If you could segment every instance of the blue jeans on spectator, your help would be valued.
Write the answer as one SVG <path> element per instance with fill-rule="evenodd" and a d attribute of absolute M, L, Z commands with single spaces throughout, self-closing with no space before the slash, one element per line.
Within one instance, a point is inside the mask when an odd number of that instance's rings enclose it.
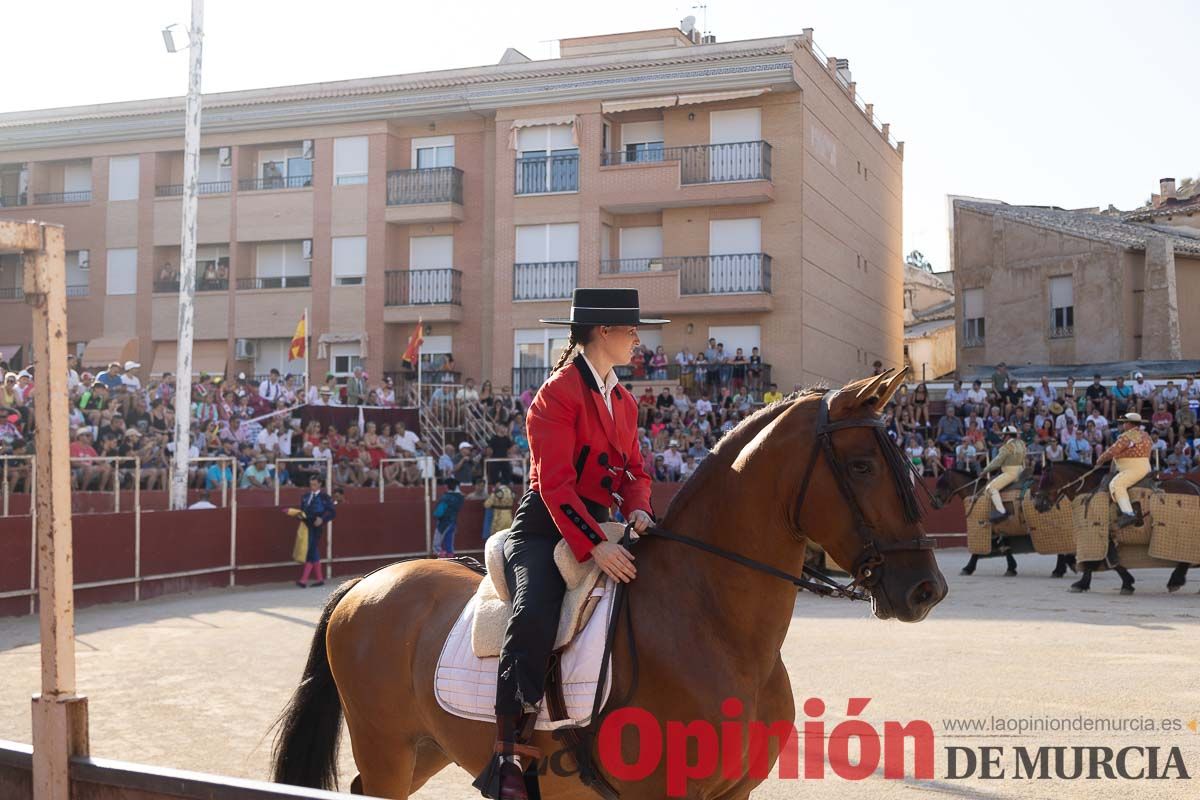
<path fill-rule="evenodd" d="M 952 449 L 956 448 L 961 440 L 961 437 L 951 434 L 942 434 L 937 437 L 937 441 L 939 445 L 947 446 Z"/>

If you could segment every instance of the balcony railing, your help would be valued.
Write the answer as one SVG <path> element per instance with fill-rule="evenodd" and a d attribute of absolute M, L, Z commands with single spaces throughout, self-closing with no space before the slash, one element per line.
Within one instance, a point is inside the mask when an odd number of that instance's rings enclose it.
<path fill-rule="evenodd" d="M 698 368 L 690 365 L 685 369 L 673 361 L 664 367 L 656 368 L 649 365 L 635 366 L 631 364 L 614 366 L 614 371 L 620 381 L 657 381 L 667 385 L 683 386 L 687 394 L 693 398 L 702 393 L 707 394 L 722 386 L 744 386 L 750 391 L 752 400 L 761 401 L 763 391 L 771 387 L 772 369 L 770 364 L 761 364 L 758 375 L 752 373 L 749 364 L 735 365 L 729 362 L 711 367 L 703 366 Z M 550 366 L 521 366 L 512 369 L 513 391 L 519 394 L 526 388 L 536 389 L 549 378 Z"/>
<path fill-rule="evenodd" d="M 34 204 L 53 204 L 90 202 L 92 198 L 92 193 L 90 189 L 83 191 L 62 192 L 46 193 L 35 193 L 34 198 Z"/>
<path fill-rule="evenodd" d="M 80 298 L 89 296 L 89 285 L 68 285 L 66 288 L 66 296 L 69 298 Z"/>
<path fill-rule="evenodd" d="M 612 259 L 600 261 L 600 274 L 624 274 L 653 272 L 673 268 L 667 263 L 671 260 L 660 256 L 655 258 Z"/>
<path fill-rule="evenodd" d="M 294 176 L 251 179 L 239 179 L 238 184 L 239 191 L 275 190 L 293 188 L 303 188 L 312 186 L 312 174 Z"/>
<path fill-rule="evenodd" d="M 28 201 L 27 193 L 19 195 L 0 196 L 0 208 L 4 208 L 19 207 L 27 205 Z"/>
<path fill-rule="evenodd" d="M 269 277 L 257 278 L 238 278 L 237 283 L 237 290 L 245 290 L 278 289 L 283 288 L 307 288 L 311 286 L 311 275 L 298 276 Z"/>
<path fill-rule="evenodd" d="M 21 300 L 24 298 L 23 287 L 0 287 L 0 300 Z"/>
<path fill-rule="evenodd" d="M 385 271 L 385 306 L 398 306 L 444 304 L 461 305 L 461 271 L 454 269 L 431 269 L 427 270 L 414 269 Z"/>
<path fill-rule="evenodd" d="M 228 291 L 229 286 L 228 279 L 207 279 L 196 277 L 196 292 Z M 154 280 L 154 293 L 177 293 L 180 288 L 180 282 L 177 278 L 168 280 Z"/>
<path fill-rule="evenodd" d="M 462 184 L 463 171 L 454 167 L 439 167 L 435 168 L 403 170 L 389 172 L 387 176 L 387 205 L 399 205 L 449 202 L 462 204 L 463 198 Z"/>
<path fill-rule="evenodd" d="M 630 149 L 602 154 L 601 166 L 610 166 L 637 163 L 651 163 L 669 161 L 680 161 L 681 183 L 685 185 L 756 180 L 771 180 L 771 145 L 763 140 L 736 143 L 701 145 L 655 149 Z"/>
<path fill-rule="evenodd" d="M 514 193 L 518 195 L 578 191 L 579 163 L 579 154 L 571 154 L 520 158 L 516 159 L 515 182 Z"/>
<path fill-rule="evenodd" d="M 1073 326 L 1060 326 L 1058 327 L 1051 327 L 1050 332 L 1050 338 L 1070 338 L 1074 336 Z"/>
<path fill-rule="evenodd" d="M 578 261 L 559 261 L 555 262 L 521 263 L 514 264 L 513 300 L 569 299 L 577 285 Z"/>
<path fill-rule="evenodd" d="M 680 270 L 679 290 L 681 295 L 700 295 L 754 293 L 767 293 L 771 292 L 770 256 L 763 253 L 687 256 L 668 260 Z"/>
<path fill-rule="evenodd" d="M 198 182 L 196 192 L 200 195 L 223 194 L 231 192 L 232 181 L 210 181 L 208 182 Z M 184 192 L 184 184 L 170 184 L 156 187 L 156 197 L 173 197 L 182 196 Z"/>

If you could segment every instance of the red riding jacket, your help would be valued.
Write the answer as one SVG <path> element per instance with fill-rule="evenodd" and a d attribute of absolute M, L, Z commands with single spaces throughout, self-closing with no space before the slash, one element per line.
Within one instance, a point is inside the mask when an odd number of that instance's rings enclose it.
<path fill-rule="evenodd" d="M 554 373 L 540 388 L 527 414 L 527 430 L 530 447 L 530 489 L 540 494 L 557 527 L 580 563 L 587 560 L 593 547 L 603 541 L 598 523 L 587 509 L 581 497 L 609 508 L 615 501 L 626 519 L 637 509 L 653 516 L 650 501 L 650 478 L 644 470 L 637 434 L 638 403 L 623 387 L 615 386 L 611 394 L 613 412 L 611 417 L 590 368 L 580 354 L 571 365 Z"/>

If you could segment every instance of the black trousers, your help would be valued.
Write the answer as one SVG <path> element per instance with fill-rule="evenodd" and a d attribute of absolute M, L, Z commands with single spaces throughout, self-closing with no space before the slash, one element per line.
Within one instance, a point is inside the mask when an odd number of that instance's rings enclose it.
<path fill-rule="evenodd" d="M 515 514 L 510 536 L 504 545 L 505 577 L 511 593 L 513 610 L 507 627 L 499 663 L 495 711 L 498 716 L 513 715 L 532 710 L 542 700 L 549 661 L 555 642 L 565 585 L 553 559 L 554 548 L 562 538 L 540 495 L 530 490 L 524 495 Z M 586 508 L 599 523 L 608 521 L 608 509 L 585 499 Z"/>

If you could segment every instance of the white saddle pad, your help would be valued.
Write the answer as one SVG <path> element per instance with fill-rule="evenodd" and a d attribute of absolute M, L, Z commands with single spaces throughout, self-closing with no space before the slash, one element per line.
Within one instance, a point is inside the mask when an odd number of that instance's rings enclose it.
<path fill-rule="evenodd" d="M 466 605 L 454 625 L 441 652 L 435 674 L 435 696 L 440 706 L 452 715 L 479 721 L 495 721 L 494 713 L 499 656 L 477 658 L 472 645 L 472 621 L 480 597 L 477 593 Z M 563 691 L 569 719 L 552 723 L 544 701 L 536 725 L 537 730 L 549 730 L 572 725 L 586 726 L 589 722 L 599 678 L 600 665 L 611 608 L 612 593 L 605 580 L 592 590 L 598 601 L 595 610 L 581 632 L 560 655 Z M 602 701 L 606 703 L 611 687 L 611 673 L 605 683 Z"/>

